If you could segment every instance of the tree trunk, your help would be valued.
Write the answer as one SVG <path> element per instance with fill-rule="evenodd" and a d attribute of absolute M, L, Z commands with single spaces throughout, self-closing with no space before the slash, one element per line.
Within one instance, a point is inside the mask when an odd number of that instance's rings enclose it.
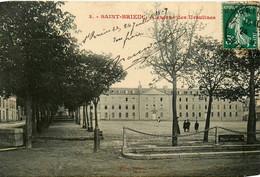
<path fill-rule="evenodd" d="M 35 105 L 36 109 L 35 107 L 36 117 L 36 121 L 37 119 L 36 123 L 37 133 L 40 133 L 41 132 L 40 127 L 40 120 L 39 111 L 39 107 L 38 100 L 37 100 Z"/>
<path fill-rule="evenodd" d="M 86 126 L 89 131 L 89 122 L 88 109 L 88 104 L 86 102 L 86 111 L 87 125 Z"/>
<path fill-rule="evenodd" d="M 90 126 L 88 130 L 88 131 L 93 132 L 93 111 L 90 110 Z"/>
<path fill-rule="evenodd" d="M 176 83 L 177 85 L 176 76 L 175 74 L 173 77 L 173 85 L 172 102 L 172 109 L 173 113 L 172 111 L 173 116 L 172 129 L 172 146 L 177 146 L 178 144 L 177 138 L 179 125 L 178 126 L 177 114 L 177 110 L 176 106 L 177 107 L 176 103 L 177 97 L 177 88 Z"/>
<path fill-rule="evenodd" d="M 81 116 L 80 111 L 80 107 L 78 108 L 79 110 L 79 116 L 78 123 L 80 126 Z"/>
<path fill-rule="evenodd" d="M 98 128 L 98 123 L 97 112 L 98 98 L 95 98 L 93 102 L 94 103 L 94 107 L 95 111 L 94 110 L 95 116 L 95 128 Z"/>
<path fill-rule="evenodd" d="M 254 58 L 249 58 L 250 66 L 250 86 L 249 84 L 250 90 L 249 88 L 250 94 L 249 111 L 249 113 L 247 125 L 247 133 L 248 131 L 247 138 L 247 143 L 250 144 L 254 143 L 256 139 L 255 130 L 256 122 L 255 124 L 256 119 L 255 108 L 255 93 L 254 76 L 255 78 L 254 69 L 254 63 L 253 59 Z M 250 57 L 250 53 L 249 56 Z"/>
<path fill-rule="evenodd" d="M 27 90 L 26 97 L 26 119 L 25 136 L 25 147 L 27 148 L 31 148 L 32 146 L 32 117 L 31 106 L 32 100 L 31 102 L 31 97 L 28 92 Z"/>
<path fill-rule="evenodd" d="M 210 120 L 211 110 L 213 98 L 212 94 L 210 92 L 209 97 L 208 105 L 207 116 L 205 126 L 205 130 L 209 129 L 210 124 Z M 204 137 L 203 141 L 206 142 L 208 142 L 208 131 L 205 131 L 204 133 Z"/>
<path fill-rule="evenodd" d="M 83 107 L 83 128 L 87 129 L 86 128 L 86 105 L 84 102 Z"/>
<path fill-rule="evenodd" d="M 35 99 L 33 99 L 32 104 L 32 134 L 35 135 L 37 134 L 36 121 L 36 113 L 35 109 L 36 111 L 35 104 Z"/>

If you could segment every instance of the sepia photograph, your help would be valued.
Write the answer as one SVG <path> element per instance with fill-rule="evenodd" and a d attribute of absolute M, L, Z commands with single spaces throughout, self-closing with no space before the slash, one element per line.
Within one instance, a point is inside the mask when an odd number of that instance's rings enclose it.
<path fill-rule="evenodd" d="M 0 177 L 48 177 L 73 176 L 77 177 L 100 176 L 233 176 L 250 177 L 260 176 L 260 5 L 259 1 L 89 1 L 38 1 L 0 1 Z"/>

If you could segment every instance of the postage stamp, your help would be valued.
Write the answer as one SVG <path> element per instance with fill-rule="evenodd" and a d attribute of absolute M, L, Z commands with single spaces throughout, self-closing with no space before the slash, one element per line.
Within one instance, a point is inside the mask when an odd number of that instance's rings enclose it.
<path fill-rule="evenodd" d="M 257 27 L 258 25 L 257 12 L 258 14 L 257 7 L 258 8 L 256 4 L 244 4 L 240 3 L 226 4 L 225 3 L 222 5 L 223 19 L 223 45 L 224 49 L 257 49 L 258 47 L 258 31 Z"/>

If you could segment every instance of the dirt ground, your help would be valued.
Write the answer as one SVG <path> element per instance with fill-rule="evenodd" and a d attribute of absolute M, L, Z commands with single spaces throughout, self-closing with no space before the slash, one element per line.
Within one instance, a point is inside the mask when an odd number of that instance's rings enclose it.
<path fill-rule="evenodd" d="M 122 136 L 122 126 L 126 126 L 140 130 L 155 133 L 163 134 L 169 132 L 171 126 L 171 122 L 160 122 L 162 123 L 144 121 L 140 122 L 136 121 L 100 121 L 100 127 L 104 135 L 104 139 L 101 143 L 101 150 L 97 153 L 93 153 L 93 141 L 89 140 L 79 141 L 36 139 L 34 140 L 32 149 L 24 149 L 0 152 L 0 176 L 243 176 L 256 175 L 260 174 L 260 156 L 253 156 L 204 158 L 197 158 L 157 160 L 134 160 L 125 158 L 121 156 Z M 81 136 L 89 137 L 93 137 L 93 133 L 88 132 L 74 123 L 59 123 L 53 125 L 47 130 L 37 137 L 69 137 L 73 136 L 77 137 Z M 246 122 L 227 122 L 221 123 L 213 122 L 212 127 L 215 124 L 242 131 L 246 130 Z M 257 131 L 260 125 L 258 121 Z M 199 128 L 203 130 L 203 125 Z"/>

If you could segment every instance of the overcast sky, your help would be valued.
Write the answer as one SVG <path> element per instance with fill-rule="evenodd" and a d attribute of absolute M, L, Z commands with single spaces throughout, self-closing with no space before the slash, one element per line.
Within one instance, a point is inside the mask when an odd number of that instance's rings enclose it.
<path fill-rule="evenodd" d="M 142 19 L 121 19 L 126 15 L 145 15 L 146 12 L 154 13 L 154 2 L 87 2 L 81 1 L 77 2 L 73 1 L 74 2 L 67 2 L 64 9 L 76 16 L 76 24 L 78 25 L 78 29 L 82 31 L 78 34 L 75 34 L 79 41 L 82 42 L 82 49 L 90 50 L 96 53 L 101 53 L 103 52 L 107 54 L 111 53 L 115 57 L 119 55 L 126 58 L 131 55 L 148 46 L 151 41 L 152 40 L 146 36 L 147 29 L 151 26 L 152 22 L 151 21 L 134 28 L 133 34 L 139 35 L 131 40 L 127 40 L 123 49 L 123 42 L 128 32 L 131 32 L 133 23 L 138 23 L 142 22 Z M 222 29 L 221 2 L 161 2 L 162 11 L 165 7 L 170 12 L 183 16 L 187 16 L 195 13 L 202 9 L 201 15 L 210 16 L 214 16 L 215 20 L 199 20 L 207 25 L 203 32 L 200 34 L 214 37 L 215 38 L 221 40 L 222 36 Z M 113 87 L 137 87 L 140 81 L 143 87 L 147 87 L 154 77 L 150 72 L 150 68 L 142 69 L 138 69 L 139 66 L 129 68 L 127 77 L 122 81 L 112 86 Z M 84 44 L 82 41 L 86 38 L 85 37 L 94 32 L 95 35 L 106 32 L 106 34 L 91 39 L 87 38 Z M 164 85 L 168 85 L 168 87 L 172 87 L 171 84 L 166 81 L 161 81 L 155 85 L 160 88 Z M 122 61 L 123 68 L 127 68 L 131 63 L 131 61 Z M 111 19 L 109 15 L 118 15 L 118 19 Z M 125 28 L 125 24 L 129 24 L 129 27 Z M 123 40 L 115 41 L 123 37 Z M 181 87 L 181 83 L 178 83 L 178 87 Z"/>

